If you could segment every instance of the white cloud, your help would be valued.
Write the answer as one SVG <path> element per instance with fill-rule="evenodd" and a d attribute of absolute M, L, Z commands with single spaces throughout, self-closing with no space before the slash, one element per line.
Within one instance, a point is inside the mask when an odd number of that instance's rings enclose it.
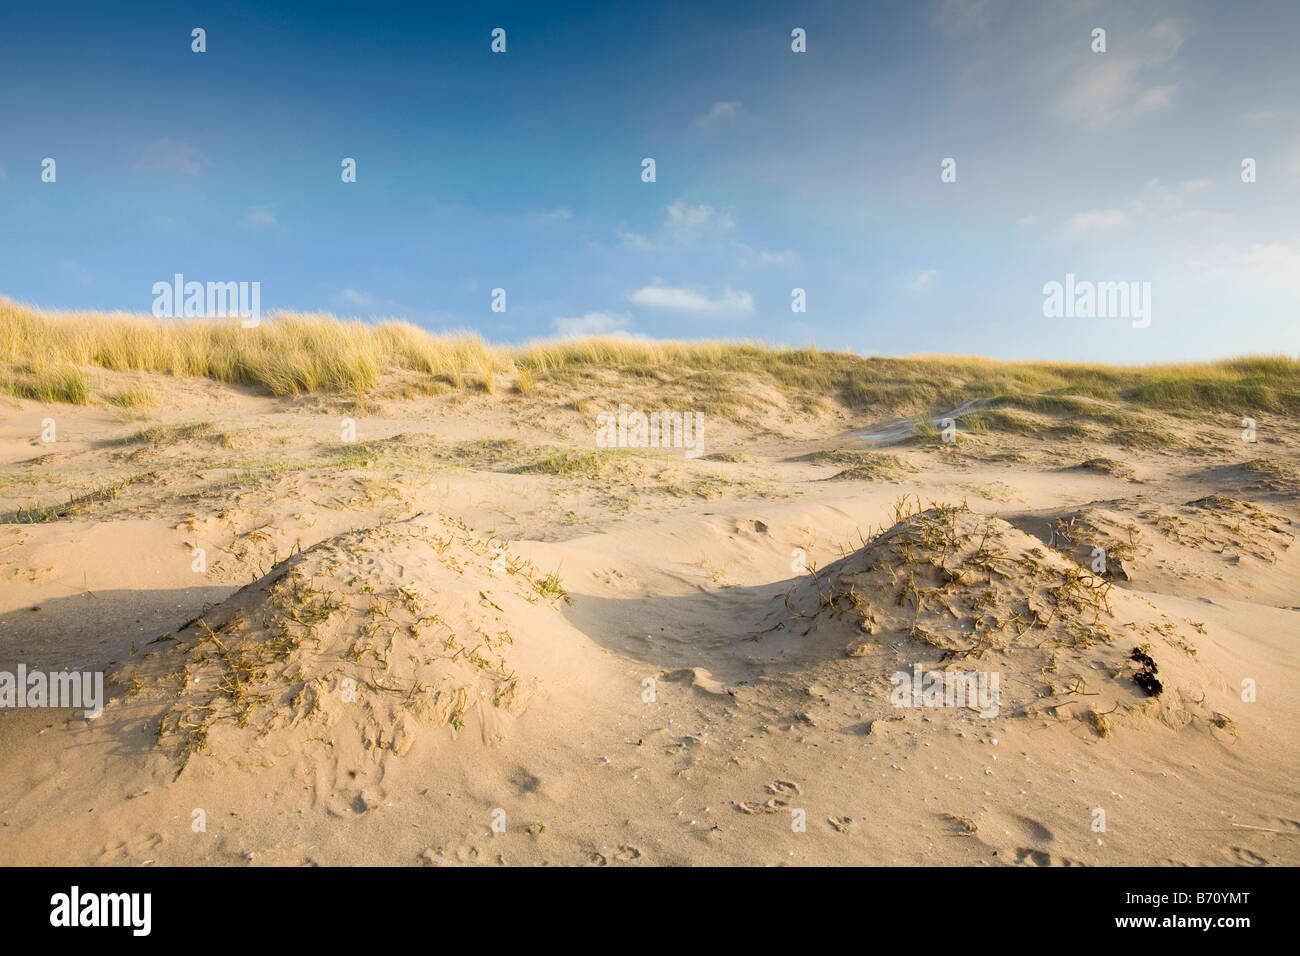
<path fill-rule="evenodd" d="M 1245 281 L 1278 280 L 1288 284 L 1300 284 L 1300 247 L 1291 246 L 1281 243 L 1252 243 L 1244 250 L 1222 245 L 1202 249 L 1189 257 L 1192 268 L 1202 275 L 1230 278 Z"/>
<path fill-rule="evenodd" d="M 639 249 L 648 249 L 652 248 L 652 243 L 645 237 L 637 233 L 632 232 L 621 226 L 615 228 L 615 234 L 618 239 L 624 243 Z"/>
<path fill-rule="evenodd" d="M 715 226 L 720 229 L 731 229 L 735 223 L 724 213 L 718 213 L 713 206 L 702 203 L 690 205 L 679 199 L 669 204 L 667 208 L 668 224 L 679 229 L 688 230 L 711 226 Z"/>
<path fill-rule="evenodd" d="M 1037 217 L 1034 215 L 1025 215 L 1016 220 L 1016 225 L 1020 227 L 1028 227 L 1037 223 Z"/>
<path fill-rule="evenodd" d="M 340 298 L 346 305 L 361 308 L 369 307 L 374 305 L 374 299 L 369 295 L 349 287 L 342 292 Z"/>
<path fill-rule="evenodd" d="M 241 221 L 245 227 L 257 229 L 264 229 L 277 228 L 279 224 L 272 210 L 266 206 L 255 206 L 244 210 Z"/>
<path fill-rule="evenodd" d="M 1179 84 L 1163 74 L 1169 72 L 1183 44 L 1184 29 L 1180 21 L 1170 18 L 1161 21 L 1146 31 L 1134 35 L 1123 45 L 1112 43 L 1106 53 L 1095 53 L 1087 46 L 1059 59 L 1058 81 L 1062 88 L 1054 107 L 1072 121 L 1098 130 L 1117 121 L 1131 121 L 1140 116 L 1167 109 L 1172 106 Z"/>
<path fill-rule="evenodd" d="M 1151 62 L 1162 63 L 1175 56 L 1180 51 L 1184 41 L 1185 31 L 1182 23 L 1174 18 L 1165 18 L 1158 23 L 1148 32 L 1146 40 L 1153 49 L 1148 58 Z"/>
<path fill-rule="evenodd" d="M 1269 122 L 1273 120 L 1278 116 L 1277 111 L 1269 108 L 1257 108 L 1242 113 L 1239 118 L 1244 122 L 1251 124 L 1261 124 Z"/>
<path fill-rule="evenodd" d="M 638 337 L 630 330 L 631 318 L 629 314 L 617 314 L 602 312 L 589 312 L 580 317 L 558 317 L 552 320 L 551 325 L 559 336 L 567 338 L 575 338 L 593 336 L 618 337 Z"/>
<path fill-rule="evenodd" d="M 1153 112 L 1169 108 L 1173 102 L 1173 98 L 1177 88 L 1177 84 L 1166 84 L 1148 89 L 1141 94 L 1134 106 L 1134 111 L 1138 113 Z"/>
<path fill-rule="evenodd" d="M 1212 186 L 1211 180 L 1203 178 L 1187 180 L 1166 186 L 1158 177 L 1147 181 L 1143 194 L 1130 202 L 1129 209 L 1134 220 L 1167 217 L 1180 221 L 1206 217 L 1209 213 L 1187 207 L 1188 197 Z"/>
<path fill-rule="evenodd" d="M 153 173 L 174 174 L 198 177 L 202 166 L 208 162 L 195 146 L 179 141 L 165 138 L 148 142 L 143 148 L 136 165 L 138 169 Z"/>
<path fill-rule="evenodd" d="M 1076 237 L 1109 230 L 1127 225 L 1129 221 L 1129 214 L 1121 209 L 1098 209 L 1075 213 L 1061 228 L 1061 233 L 1068 237 Z"/>
<path fill-rule="evenodd" d="M 928 269 L 920 272 L 907 283 L 908 287 L 916 291 L 920 291 L 930 286 L 938 276 L 938 271 L 934 269 Z"/>
<path fill-rule="evenodd" d="M 709 112 L 695 120 L 695 127 L 700 128 L 708 128 L 726 120 L 732 119 L 740 115 L 742 111 L 742 104 L 738 101 L 718 101 L 713 104 Z"/>
<path fill-rule="evenodd" d="M 1263 244 L 1255 243 L 1249 247 L 1249 251 L 1241 258 L 1240 263 L 1243 267 L 1264 274 L 1287 278 L 1292 281 L 1300 281 L 1300 249 L 1280 243 Z"/>
<path fill-rule="evenodd" d="M 676 199 L 665 206 L 665 217 L 660 227 L 653 234 L 653 238 L 630 229 L 622 222 L 614 228 L 614 235 L 622 244 L 643 250 L 647 250 L 663 244 L 670 238 L 681 245 L 693 244 L 710 238 L 717 239 L 719 233 L 734 229 L 736 224 L 728 214 L 707 203 L 690 203 L 682 199 Z"/>
<path fill-rule="evenodd" d="M 1141 64 L 1130 61 L 1103 64 L 1092 73 L 1079 76 L 1076 82 L 1071 84 L 1059 100 L 1059 106 L 1073 122 L 1080 122 L 1094 129 L 1106 127 L 1116 120 L 1146 113 L 1152 113 L 1171 106 L 1177 84 L 1167 84 L 1139 91 Z M 1100 58 L 1110 54 L 1094 54 Z"/>
<path fill-rule="evenodd" d="M 799 254 L 792 250 L 777 250 L 757 249 L 739 241 L 731 243 L 737 252 L 737 261 L 744 268 L 754 268 L 768 266 L 785 266 L 795 264 L 799 259 Z"/>
<path fill-rule="evenodd" d="M 943 0 L 934 6 L 933 17 L 933 25 L 944 32 L 955 35 L 982 30 L 990 24 L 993 11 L 991 0 Z"/>
<path fill-rule="evenodd" d="M 1226 219 L 1224 214 L 1191 205 L 1197 195 L 1214 188 L 1213 181 L 1204 177 L 1166 184 L 1157 177 L 1147 181 L 1141 192 L 1121 206 L 1079 211 L 1059 225 L 1054 234 L 1057 239 L 1076 239 L 1103 235 L 1122 229 L 1174 229 L 1181 236 L 1189 223 L 1211 223 Z"/>
<path fill-rule="evenodd" d="M 728 288 L 717 298 L 712 299 L 705 295 L 691 290 L 654 285 L 637 290 L 630 298 L 638 304 L 649 307 L 696 313 L 753 312 L 753 296 L 747 291 L 736 292 Z"/>
<path fill-rule="evenodd" d="M 664 224 L 664 228 L 671 231 L 673 238 L 680 243 L 690 243 L 711 232 L 725 231 L 734 228 L 735 224 L 729 215 L 706 203 L 691 204 L 679 199 L 672 202 L 666 207 L 667 217 Z"/>
<path fill-rule="evenodd" d="M 572 219 L 572 212 L 566 207 L 561 207 L 553 211 L 529 217 L 528 223 L 534 225 L 551 225 L 566 222 Z"/>

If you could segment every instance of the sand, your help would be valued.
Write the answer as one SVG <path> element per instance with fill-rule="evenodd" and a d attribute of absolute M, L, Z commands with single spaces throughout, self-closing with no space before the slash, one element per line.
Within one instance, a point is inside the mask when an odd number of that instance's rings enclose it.
<path fill-rule="evenodd" d="M 1121 447 L 1097 437 L 963 433 L 914 439 L 897 423 L 781 405 L 741 422 L 709 418 L 703 458 L 664 448 L 593 457 L 593 413 L 561 392 L 275 398 L 215 382 L 146 377 L 166 399 L 155 409 L 53 406 L 8 399 L 0 424 L 0 669 L 104 671 L 109 699 L 100 717 L 49 709 L 0 710 L 0 861 L 6 864 L 203 865 L 781 865 L 1268 865 L 1300 862 L 1296 682 L 1300 618 L 1300 439 L 1281 426 L 1246 444 L 1234 419 L 1191 414 L 1163 425 L 1178 439 L 1156 448 Z M 974 697 L 962 705 L 900 693 L 899 674 L 998 675 L 996 714 Z M 39 440 L 47 417 L 56 420 L 58 441 Z"/>

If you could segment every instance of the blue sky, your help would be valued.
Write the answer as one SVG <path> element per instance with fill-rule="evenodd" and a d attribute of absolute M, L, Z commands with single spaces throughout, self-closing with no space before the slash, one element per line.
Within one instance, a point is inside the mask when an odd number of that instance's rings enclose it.
<path fill-rule="evenodd" d="M 260 281 L 262 307 L 406 319 L 432 330 L 471 329 L 497 342 L 606 331 L 658 337 L 748 339 L 886 354 L 937 352 L 1118 362 L 1181 360 L 1249 353 L 1300 353 L 1300 3 L 1290 2 L 938 2 L 553 4 L 6 4 L 0 14 L 0 294 L 45 307 L 150 311 L 153 284 L 181 271 L 191 281 Z M 1125 319 L 1044 318 L 1043 286 L 1069 273 L 1082 280 L 1150 282 L 1151 326 L 1138 329 Z M 340 182 L 342 158 L 357 159 L 357 183 Z M 207 30 L 207 53 L 191 52 L 192 28 Z M 957 182 L 940 182 L 941 160 L 956 159 Z M 791 52 L 793 28 L 807 30 L 807 53 Z M 657 182 L 641 182 L 642 158 L 656 159 Z M 494 27 L 506 29 L 506 53 L 489 50 Z M 57 182 L 40 181 L 44 157 L 56 159 Z M 1257 161 L 1257 182 L 1240 181 L 1244 157 Z M 793 288 L 806 289 L 807 312 L 791 312 Z M 1105 54 L 1090 50 L 1095 26 L 1107 30 Z M 496 287 L 506 289 L 506 312 L 490 311 Z"/>

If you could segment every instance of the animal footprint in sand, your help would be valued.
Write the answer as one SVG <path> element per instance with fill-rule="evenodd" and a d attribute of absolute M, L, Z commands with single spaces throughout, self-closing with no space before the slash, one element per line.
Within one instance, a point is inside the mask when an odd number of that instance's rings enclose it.
<path fill-rule="evenodd" d="M 1015 851 L 1014 864 L 1018 866 L 1053 867 L 1063 866 L 1068 867 L 1077 865 L 1074 861 L 1067 858 L 1053 855 L 1043 851 L 1026 848 L 1020 848 Z"/>
<path fill-rule="evenodd" d="M 470 844 L 463 844 L 456 849 L 455 854 L 457 859 L 462 863 L 476 863 L 480 861 L 482 855 L 479 848 Z"/>
<path fill-rule="evenodd" d="M 790 798 L 800 794 L 801 790 L 797 783 L 780 780 L 768 785 L 764 788 L 774 796 L 761 805 L 754 802 L 742 801 L 735 804 L 739 810 L 747 814 L 775 813 L 784 811 L 791 808 Z"/>
<path fill-rule="evenodd" d="M 1266 866 L 1270 864 L 1268 859 L 1248 849 L 1240 847 L 1227 847 L 1220 851 L 1230 862 L 1237 865 L 1252 866 Z"/>

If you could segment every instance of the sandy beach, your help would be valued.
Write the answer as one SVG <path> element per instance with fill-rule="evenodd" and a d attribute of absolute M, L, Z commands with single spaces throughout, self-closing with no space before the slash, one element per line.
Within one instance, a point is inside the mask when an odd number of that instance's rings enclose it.
<path fill-rule="evenodd" d="M 1300 608 L 1300 444 L 1286 411 L 1300 373 L 1294 359 L 1262 359 L 1170 370 L 1031 365 L 945 357 L 887 360 L 832 353 L 594 341 L 485 352 L 477 371 L 415 371 L 388 363 L 351 393 L 79 364 L 84 400 L 41 400 L 37 378 L 12 374 L 0 421 L 0 669 L 104 674 L 103 712 L 7 707 L 0 711 L 0 860 L 7 864 L 426 865 L 1295 865 L 1300 824 L 1295 726 Z M 686 442 L 639 447 L 649 416 L 696 415 Z M 7 322 L 53 322 L 10 303 Z M 1239 405 L 1234 394 L 1263 395 L 1275 410 Z M 597 442 L 600 414 L 615 427 Z"/>

